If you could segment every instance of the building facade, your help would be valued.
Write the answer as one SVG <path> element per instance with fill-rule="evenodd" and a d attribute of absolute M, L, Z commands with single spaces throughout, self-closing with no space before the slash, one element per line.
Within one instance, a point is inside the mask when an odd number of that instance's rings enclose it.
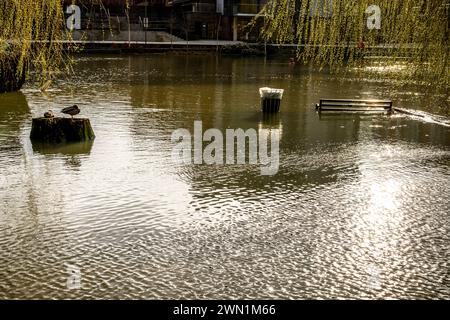
<path fill-rule="evenodd" d="M 122 32 L 126 31 L 133 32 L 154 31 L 165 32 L 184 40 L 236 40 L 254 42 L 259 40 L 258 22 L 253 28 L 249 24 L 263 7 L 268 0 L 127 0 L 103 0 L 97 4 L 89 0 L 80 0 L 76 1 L 66 0 L 66 6 L 77 5 L 81 10 L 81 30 L 101 30 L 109 27 L 113 32 Z"/>

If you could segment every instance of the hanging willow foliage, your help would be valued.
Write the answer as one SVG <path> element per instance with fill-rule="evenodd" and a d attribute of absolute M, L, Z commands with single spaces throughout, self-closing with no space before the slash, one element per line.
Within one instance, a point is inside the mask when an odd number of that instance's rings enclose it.
<path fill-rule="evenodd" d="M 377 68 L 372 68 L 385 76 L 387 70 L 391 70 L 392 75 L 406 79 L 413 79 L 417 83 L 447 88 L 450 84 L 449 61 L 449 0 L 403 0 L 399 1 L 387 0 L 270 0 L 257 17 L 264 17 L 265 22 L 262 34 L 265 40 L 281 43 L 291 43 L 298 44 L 298 57 L 305 62 L 312 62 L 321 67 L 328 67 L 335 72 L 353 69 L 351 67 L 362 66 L 368 55 L 384 56 Z M 381 10 L 381 28 L 369 30 L 366 22 L 372 13 L 366 10 L 372 5 L 377 5 Z M 395 64 L 398 68 L 389 69 Z"/>
<path fill-rule="evenodd" d="M 71 71 L 72 61 L 68 52 L 78 48 L 72 40 L 71 33 L 67 31 L 64 10 L 64 0 L 0 0 L 0 92 L 18 90 L 25 79 L 25 75 L 28 70 L 32 70 L 36 80 L 43 84 L 62 72 L 66 73 Z M 71 3 L 103 7 L 101 0 L 73 0 Z M 123 1 L 128 9 L 129 0 Z"/>
<path fill-rule="evenodd" d="M 0 0 L 0 70 L 2 71 L 0 75 L 0 81 L 3 77 L 3 82 L 11 81 L 8 76 L 15 75 L 16 79 L 23 79 L 25 72 L 31 67 L 35 71 L 38 79 L 42 82 L 51 77 L 63 68 L 69 65 L 64 63 L 65 57 L 62 40 L 66 40 L 68 35 L 62 32 L 64 25 L 64 17 L 63 4 L 61 0 L 29 0 L 25 1 L 21 0 Z"/>

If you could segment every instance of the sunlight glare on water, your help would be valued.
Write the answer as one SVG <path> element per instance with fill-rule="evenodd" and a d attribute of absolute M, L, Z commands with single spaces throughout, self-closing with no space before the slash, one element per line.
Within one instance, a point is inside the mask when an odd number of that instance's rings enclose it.
<path fill-rule="evenodd" d="M 416 102 L 424 93 L 411 88 L 394 91 L 388 82 L 338 81 L 327 73 L 290 65 L 285 60 L 256 58 L 218 58 L 211 56 L 157 55 L 141 56 L 77 56 L 74 76 L 58 82 L 45 95 L 30 85 L 19 92 L 0 96 L 0 298 L 261 298 L 450 298 L 449 258 L 450 224 L 450 129 L 445 114 L 431 121 L 405 115 L 387 116 L 319 116 L 313 108 L 320 98 L 392 98 L 396 106 L 431 113 L 439 109 Z M 274 176 L 261 176 L 259 165 L 210 166 L 206 165 L 177 165 L 171 162 L 171 133 L 180 127 L 192 131 L 195 120 L 203 120 L 203 128 L 279 129 L 281 133 L 279 173 Z M 31 120 L 49 109 L 56 111 L 75 103 L 81 107 L 81 115 L 90 118 L 96 135 L 95 142 L 51 147 L 33 144 L 29 140 Z M 285 88 L 280 114 L 264 118 L 259 109 L 259 87 Z M 81 289 L 71 291 L 66 287 L 67 265 L 78 267 L 82 272 Z M 441 104 L 448 104 L 448 97 L 443 97 Z"/>

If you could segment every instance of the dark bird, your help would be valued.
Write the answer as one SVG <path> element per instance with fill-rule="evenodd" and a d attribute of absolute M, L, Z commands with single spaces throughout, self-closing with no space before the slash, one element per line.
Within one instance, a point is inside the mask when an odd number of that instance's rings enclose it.
<path fill-rule="evenodd" d="M 80 110 L 77 105 L 74 105 L 70 107 L 67 107 L 61 110 L 62 113 L 71 115 L 73 120 L 73 116 L 79 114 L 80 112 Z"/>
<path fill-rule="evenodd" d="M 46 118 L 54 118 L 54 115 L 52 110 L 50 110 L 46 112 L 45 111 L 44 116 Z"/>

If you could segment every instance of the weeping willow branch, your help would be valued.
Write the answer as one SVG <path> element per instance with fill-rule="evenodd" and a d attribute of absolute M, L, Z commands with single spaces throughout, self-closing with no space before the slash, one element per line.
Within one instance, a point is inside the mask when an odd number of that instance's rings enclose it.
<path fill-rule="evenodd" d="M 0 91 L 6 91 L 17 90 L 16 86 L 5 85 L 5 83 L 11 84 L 15 80 L 20 84 L 23 80 L 28 70 L 32 70 L 37 79 L 42 85 L 61 73 L 71 73 L 72 61 L 68 52 L 78 48 L 72 40 L 71 33 L 67 30 L 64 12 L 64 0 L 0 0 Z M 102 5 L 101 0 L 72 0 L 74 4 Z M 129 0 L 125 0 L 125 5 L 129 8 Z"/>
<path fill-rule="evenodd" d="M 70 65 L 67 61 L 63 48 L 63 40 L 69 39 L 70 35 L 63 33 L 64 27 L 64 14 L 62 1 L 58 0 L 29 0 L 25 1 L 17 0 L 0 0 L 0 63 L 2 70 L 14 71 L 16 78 L 20 79 L 24 77 L 24 73 L 30 68 L 34 70 L 38 76 L 37 78 L 42 82 L 50 78 L 59 71 L 67 69 Z M 10 63 L 12 58 L 14 63 Z"/>
<path fill-rule="evenodd" d="M 384 0 L 270 0 L 257 17 L 265 19 L 262 35 L 265 40 L 281 43 L 293 43 L 298 45 L 297 57 L 306 63 L 312 62 L 322 68 L 327 67 L 336 72 L 364 66 L 368 55 L 380 55 L 384 57 L 376 70 L 383 70 L 395 64 L 400 67 L 390 74 L 400 78 L 413 80 L 417 83 L 432 85 L 441 88 L 448 88 L 450 80 L 449 65 L 449 0 L 404 0 L 400 1 Z M 371 5 L 377 5 L 381 10 L 381 24 L 379 29 L 368 30 L 370 11 L 366 12 Z"/>

